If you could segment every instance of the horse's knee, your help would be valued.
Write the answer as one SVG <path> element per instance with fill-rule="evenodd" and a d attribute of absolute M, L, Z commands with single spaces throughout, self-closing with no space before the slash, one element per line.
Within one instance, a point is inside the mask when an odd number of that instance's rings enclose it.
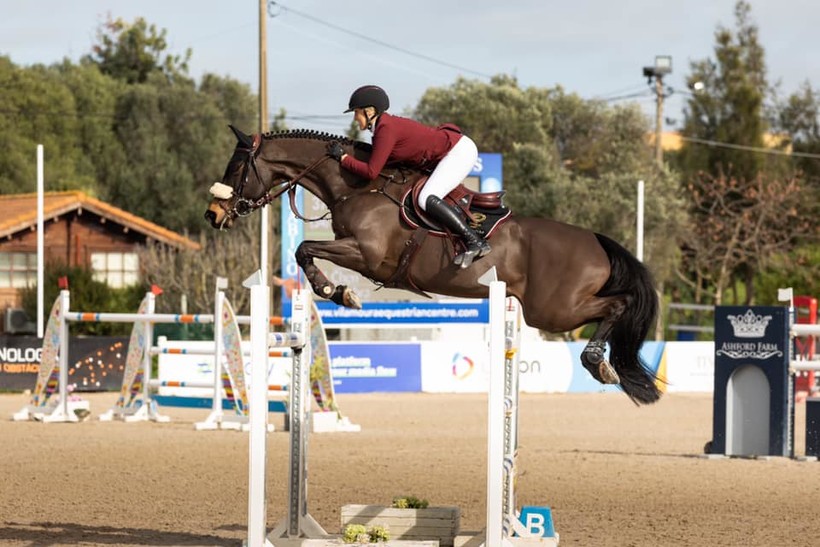
<path fill-rule="evenodd" d="M 310 257 L 305 246 L 305 242 L 301 242 L 297 248 L 294 254 L 297 262 L 301 267 L 308 263 Z"/>

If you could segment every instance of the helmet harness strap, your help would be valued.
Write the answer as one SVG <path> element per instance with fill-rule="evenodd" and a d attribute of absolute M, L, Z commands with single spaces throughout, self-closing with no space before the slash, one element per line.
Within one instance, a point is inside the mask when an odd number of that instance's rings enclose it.
<path fill-rule="evenodd" d="M 370 116 L 366 108 L 364 110 L 366 125 L 365 129 L 373 131 L 373 122 L 378 118 L 379 114 L 377 113 L 372 116 Z M 375 113 L 375 108 L 374 111 Z"/>

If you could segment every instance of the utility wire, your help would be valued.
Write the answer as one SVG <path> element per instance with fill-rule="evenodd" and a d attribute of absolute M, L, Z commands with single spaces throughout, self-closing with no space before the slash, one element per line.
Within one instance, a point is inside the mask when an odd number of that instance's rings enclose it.
<path fill-rule="evenodd" d="M 597 99 L 606 102 L 613 102 L 633 98 L 643 97 L 647 97 L 647 98 L 651 96 L 651 91 L 645 90 L 640 92 L 624 95 L 602 99 Z"/>
<path fill-rule="evenodd" d="M 617 99 L 617 97 L 609 97 L 611 96 L 623 94 L 629 92 L 637 92 L 637 88 L 638 89 L 646 90 L 645 86 L 641 85 L 641 86 L 632 85 L 620 89 L 604 93 L 599 94 L 593 97 L 593 99 L 598 100 L 608 100 Z"/>
<path fill-rule="evenodd" d="M 717 147 L 771 154 L 814 159 L 820 159 L 820 154 L 797 152 L 790 152 L 781 150 L 728 143 L 684 136 L 680 135 L 681 140 L 689 142 Z"/>
<path fill-rule="evenodd" d="M 279 21 L 279 25 L 292 29 L 297 32 L 315 39 L 332 45 L 336 47 L 340 47 L 351 50 L 382 63 L 424 77 L 434 79 L 429 73 L 410 67 L 405 64 L 371 53 L 364 53 L 357 50 L 355 46 L 341 43 L 325 36 L 317 35 L 296 26 L 287 24 L 283 21 Z"/>
<path fill-rule="evenodd" d="M 284 11 L 289 12 L 301 17 L 335 30 L 381 46 L 414 57 L 443 66 L 488 79 L 493 77 L 490 75 L 463 67 L 425 55 L 414 52 L 382 41 L 357 32 L 346 29 L 313 16 L 286 6 L 273 0 L 269 0 L 269 8 L 275 6 Z"/>

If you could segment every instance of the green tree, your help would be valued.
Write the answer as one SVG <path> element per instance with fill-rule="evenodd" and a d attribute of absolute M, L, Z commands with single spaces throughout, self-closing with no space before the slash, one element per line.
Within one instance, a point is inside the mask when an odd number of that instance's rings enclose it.
<path fill-rule="evenodd" d="M 72 94 L 76 111 L 76 125 L 73 139 L 78 143 L 77 174 L 73 184 L 95 195 L 106 194 L 107 183 L 114 174 L 122 169 L 125 162 L 125 152 L 115 136 L 117 102 L 125 87 L 123 83 L 103 74 L 97 65 L 89 63 L 74 64 L 66 60 L 52 68 L 59 74 L 60 80 Z M 49 162 L 50 169 L 53 162 Z"/>
<path fill-rule="evenodd" d="M 220 113 L 226 126 L 221 130 L 226 143 L 236 143 L 232 133 L 227 130 L 227 124 L 232 124 L 241 129 L 246 128 L 246 132 L 251 133 L 258 124 L 258 102 L 257 97 L 253 95 L 249 86 L 236 80 L 211 74 L 205 74 L 202 78 L 199 91 L 211 99 Z"/>
<path fill-rule="evenodd" d="M 448 88 L 431 88 L 426 91 L 412 114 L 414 118 L 431 126 L 448 122 L 457 124 L 474 140 L 480 150 L 504 153 L 511 151 L 516 143 L 530 143 L 546 145 L 552 120 L 546 91 L 533 88 L 526 90 L 520 88 L 516 79 L 510 76 L 499 75 L 492 78 L 490 83 L 460 78 Z"/>
<path fill-rule="evenodd" d="M 764 99 L 769 91 L 766 72 L 764 49 L 758 39 L 758 29 L 751 17 L 751 5 L 741 0 L 735 6 L 735 30 L 719 26 L 715 34 L 715 59 L 705 59 L 691 63 L 691 72 L 687 79 L 690 88 L 703 88 L 699 92 L 692 94 L 684 110 L 685 121 L 682 133 L 683 137 L 762 149 L 767 125 L 764 118 Z M 721 173 L 751 181 L 757 177 L 764 165 L 764 156 L 735 148 L 706 146 L 701 142 L 685 140 L 680 156 L 684 176 L 689 177 L 701 171 L 717 175 Z"/>
<path fill-rule="evenodd" d="M 815 190 L 820 189 L 820 162 L 816 156 L 820 156 L 820 92 L 814 90 L 810 82 L 806 81 L 801 86 L 799 90 L 788 97 L 785 102 L 777 108 L 776 128 L 787 136 L 793 151 L 806 156 L 795 156 L 794 162 L 796 167 L 804 173 L 808 183 Z"/>
<path fill-rule="evenodd" d="M 154 24 L 149 25 L 143 18 L 138 18 L 131 24 L 119 18 L 109 19 L 99 27 L 97 35 L 98 43 L 93 46 L 92 51 L 85 59 L 98 64 L 103 73 L 131 84 L 146 82 L 153 73 L 160 73 L 170 79 L 186 78 L 189 62 L 192 52 L 190 48 L 182 55 L 170 55 L 165 53 L 167 46 L 166 29 L 158 30 Z"/>
<path fill-rule="evenodd" d="M 43 144 L 48 165 L 45 174 L 49 190 L 75 189 L 79 188 L 93 191 L 95 183 L 91 170 L 85 161 L 79 131 L 79 120 L 75 98 L 58 70 L 40 65 L 24 68 L 16 67 L 7 57 L 0 57 L 0 101 L 3 105 L 0 115 L 0 192 L 7 193 L 34 192 L 36 188 L 36 175 L 35 153 L 37 144 Z"/>

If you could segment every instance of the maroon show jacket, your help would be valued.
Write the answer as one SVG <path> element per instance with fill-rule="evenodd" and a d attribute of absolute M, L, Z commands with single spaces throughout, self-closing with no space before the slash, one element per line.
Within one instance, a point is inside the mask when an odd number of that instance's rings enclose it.
<path fill-rule="evenodd" d="M 367 163 L 359 160 L 348 154 L 344 158 L 341 163 L 344 168 L 368 180 L 374 180 L 388 162 L 399 162 L 421 167 L 432 167 L 449 152 L 461 137 L 461 131 L 456 125 L 448 124 L 433 128 L 407 118 L 382 113 L 377 120 L 373 134 L 371 157 Z"/>

